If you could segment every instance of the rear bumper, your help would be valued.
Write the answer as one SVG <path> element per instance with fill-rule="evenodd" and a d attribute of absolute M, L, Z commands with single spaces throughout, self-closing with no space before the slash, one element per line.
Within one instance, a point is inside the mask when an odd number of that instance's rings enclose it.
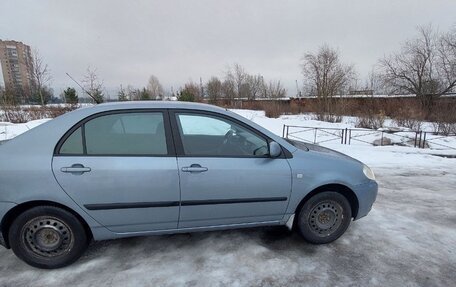
<path fill-rule="evenodd" d="M 359 207 L 358 208 L 358 212 L 355 220 L 359 219 L 367 215 L 370 211 L 377 197 L 378 191 L 378 185 L 376 181 L 371 180 L 364 184 L 359 185 L 354 188 L 354 192 L 356 193 L 358 200 Z"/>
<path fill-rule="evenodd" d="M 10 210 L 17 205 L 16 204 L 11 202 L 1 202 L 0 200 L 0 222 L 2 222 L 4 217 L 9 210 Z M 9 248 L 8 244 L 7 244 L 5 239 L 3 236 L 3 231 L 2 233 L 3 228 L 4 227 L 0 226 L 0 245 L 5 246 L 3 247 Z"/>

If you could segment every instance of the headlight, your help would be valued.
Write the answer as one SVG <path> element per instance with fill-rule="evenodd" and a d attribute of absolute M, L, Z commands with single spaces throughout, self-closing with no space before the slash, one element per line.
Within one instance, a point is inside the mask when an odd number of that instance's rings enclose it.
<path fill-rule="evenodd" d="M 367 178 L 372 179 L 370 180 L 375 180 L 375 176 L 372 170 L 366 165 L 364 165 L 363 168 L 363 172 Z"/>

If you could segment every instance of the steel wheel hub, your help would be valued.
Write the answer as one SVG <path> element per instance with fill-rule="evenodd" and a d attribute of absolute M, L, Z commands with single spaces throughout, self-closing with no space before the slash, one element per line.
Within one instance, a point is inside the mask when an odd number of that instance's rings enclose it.
<path fill-rule="evenodd" d="M 22 231 L 22 237 L 30 251 L 38 255 L 49 257 L 53 257 L 61 255 L 65 253 L 71 249 L 74 243 L 74 239 L 71 231 L 65 223 L 56 218 L 50 217 L 38 217 L 28 222 L 24 227 Z"/>
<path fill-rule="evenodd" d="M 339 227 L 342 222 L 342 208 L 337 202 L 331 201 L 326 201 L 319 203 L 311 210 L 309 218 L 309 224 L 312 232 L 321 237 L 330 235 L 332 233 Z"/>

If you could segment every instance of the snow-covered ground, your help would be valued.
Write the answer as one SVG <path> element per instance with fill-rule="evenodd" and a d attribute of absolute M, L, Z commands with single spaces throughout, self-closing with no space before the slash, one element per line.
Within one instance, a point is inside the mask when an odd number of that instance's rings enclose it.
<path fill-rule="evenodd" d="M 362 146 L 371 146 L 373 142 L 377 140 L 379 145 L 383 130 L 384 145 L 388 145 L 388 141 L 397 146 L 401 146 L 414 147 L 416 132 L 404 127 L 399 126 L 392 120 L 387 118 L 384 123 L 382 128 L 375 130 L 355 128 L 358 119 L 355 117 L 343 117 L 341 123 L 331 123 L 314 120 L 312 115 L 290 115 L 282 116 L 278 119 L 265 117 L 263 111 L 241 110 L 232 110 L 235 112 L 269 129 L 278 135 L 282 135 L 284 124 L 290 126 L 289 131 L 290 138 L 311 142 L 315 142 L 315 128 L 322 129 L 332 129 L 330 130 L 317 130 L 317 143 L 337 149 L 340 148 L 341 134 L 341 129 L 351 129 L 351 140 L 350 144 L 357 147 Z M 456 136 L 449 136 L 435 135 L 431 132 L 434 130 L 433 124 L 429 122 L 422 122 L 421 131 L 427 131 L 426 136 L 426 146 L 434 150 L 456 150 Z M 424 140 L 424 132 L 420 135 Z M 301 128 L 302 126 L 308 128 Z M 388 131 L 394 131 L 393 133 Z"/>
<path fill-rule="evenodd" d="M 31 129 L 51 119 L 39 119 L 41 120 L 36 120 L 25 123 L 19 124 L 15 124 L 7 122 L 0 122 L 0 141 L 7 140 L 11 139 Z"/>
<path fill-rule="evenodd" d="M 0 248 L 0 286 L 242 286 L 454 286 L 456 279 L 456 159 L 438 156 L 434 154 L 455 155 L 456 151 L 449 149 L 421 149 L 404 146 L 372 146 L 365 144 L 342 145 L 336 141 L 330 141 L 323 144 L 362 160 L 374 169 L 380 186 L 378 198 L 370 214 L 366 217 L 352 223 L 345 235 L 332 244 L 317 246 L 305 243 L 298 235 L 283 228 L 266 228 L 133 238 L 93 243 L 83 257 L 73 265 L 60 270 L 48 271 L 34 269 L 17 259 L 10 250 Z M 337 125 L 309 120 L 309 116 L 284 116 L 278 119 L 265 118 L 263 112 L 239 110 L 235 111 L 278 134 L 282 134 L 282 124 L 328 127 L 353 127 L 350 117 Z"/>

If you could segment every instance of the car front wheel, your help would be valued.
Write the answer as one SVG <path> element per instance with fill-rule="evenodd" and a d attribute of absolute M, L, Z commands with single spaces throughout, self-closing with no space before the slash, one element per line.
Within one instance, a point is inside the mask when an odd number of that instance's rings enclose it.
<path fill-rule="evenodd" d="M 305 204 L 300 208 L 297 224 L 298 229 L 303 238 L 307 241 L 314 244 L 322 244 L 329 243 L 339 238 L 346 230 L 350 224 L 352 215 L 350 204 L 346 198 L 340 193 L 330 191 L 326 191 L 315 195 L 305 202 Z"/>
<path fill-rule="evenodd" d="M 14 253 L 21 259 L 30 265 L 39 268 L 52 269 L 66 266 L 77 260 L 84 252 L 88 244 L 88 240 L 87 235 L 80 221 L 71 213 L 61 208 L 50 206 L 40 206 L 29 209 L 18 216 L 11 225 L 9 233 L 9 242 Z"/>

